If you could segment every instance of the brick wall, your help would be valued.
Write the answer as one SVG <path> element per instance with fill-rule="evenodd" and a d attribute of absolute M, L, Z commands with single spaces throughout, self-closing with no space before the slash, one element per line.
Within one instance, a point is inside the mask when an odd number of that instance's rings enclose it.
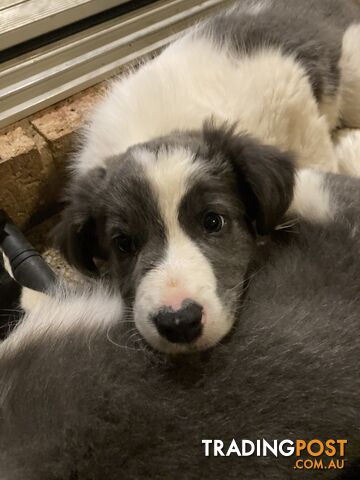
<path fill-rule="evenodd" d="M 85 122 L 91 110 L 106 90 L 106 82 L 84 91 L 79 94 L 16 124 L 0 132 L 0 208 L 4 209 L 21 228 L 25 230 L 41 221 L 55 211 L 66 179 L 66 167 L 69 156 L 76 143 L 75 138 L 79 129 Z"/>

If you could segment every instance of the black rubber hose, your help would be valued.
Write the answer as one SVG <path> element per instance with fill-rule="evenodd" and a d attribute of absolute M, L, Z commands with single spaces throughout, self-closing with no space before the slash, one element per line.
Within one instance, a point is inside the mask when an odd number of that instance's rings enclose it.
<path fill-rule="evenodd" d="M 17 282 L 24 287 L 43 292 L 49 289 L 56 279 L 55 273 L 53 271 L 37 251 L 33 247 L 18 228 L 11 220 L 3 210 L 0 210 L 0 248 L 9 260 L 13 275 Z"/>

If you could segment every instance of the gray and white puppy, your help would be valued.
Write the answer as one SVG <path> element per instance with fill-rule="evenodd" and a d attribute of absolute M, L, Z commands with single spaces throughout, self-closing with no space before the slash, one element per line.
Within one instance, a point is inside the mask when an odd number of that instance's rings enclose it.
<path fill-rule="evenodd" d="M 261 145 L 247 136 L 235 136 L 233 129 L 213 127 L 207 124 L 202 132 L 183 132 L 136 146 L 120 156 L 109 159 L 106 168 L 100 167 L 72 184 L 70 191 L 70 203 L 56 232 L 56 238 L 69 261 L 86 273 L 97 273 L 94 257 L 108 262 L 113 283 L 132 310 L 137 329 L 153 347 L 165 352 L 178 352 L 208 348 L 221 340 L 230 330 L 234 322 L 250 265 L 256 255 L 256 234 L 269 234 L 288 209 L 293 196 L 294 170 L 291 155 L 282 153 L 274 147 Z"/>
<path fill-rule="evenodd" d="M 360 180 L 305 171 L 299 174 L 291 210 L 299 212 L 297 224 L 273 233 L 262 255 L 258 256 L 231 335 L 213 349 L 181 356 L 171 356 L 149 349 L 142 337 L 134 334 L 134 324 L 127 319 L 127 310 L 118 297 L 105 292 L 98 286 L 91 294 L 43 297 L 35 308 L 0 346 L 0 478 L 8 480 L 115 480 L 165 479 L 196 480 L 201 479 L 282 480 L 301 478 L 310 473 L 312 479 L 360 479 L 359 465 L 355 459 L 360 457 L 359 361 L 360 279 Z M 294 470 L 295 456 L 212 456 L 206 457 L 202 439 L 223 440 L 225 453 L 234 437 L 239 444 L 243 440 L 346 439 L 345 470 Z M 248 255 L 249 234 L 235 223 L 227 234 Z M 224 239 L 223 262 L 229 262 L 226 252 L 236 255 Z M 199 247 L 217 251 L 216 238 Z M 147 214 L 139 220 L 146 230 Z M 155 244 L 163 242 L 160 232 Z M 145 186 L 136 195 L 146 194 Z M 129 281 L 133 283 L 133 274 L 128 273 Z"/>
<path fill-rule="evenodd" d="M 115 83 L 108 95 L 96 110 L 84 138 L 84 144 L 73 165 L 74 175 L 68 194 L 68 205 L 56 234 L 59 246 L 69 261 L 84 271 L 95 272 L 94 257 L 109 262 L 115 283 L 133 310 L 137 328 L 153 347 L 171 352 L 206 348 L 220 341 L 231 329 L 248 268 L 252 260 L 255 243 L 253 225 L 259 234 L 267 234 L 280 222 L 291 201 L 292 177 L 287 151 L 293 151 L 296 166 L 311 166 L 334 171 L 339 170 L 329 133 L 339 121 L 356 126 L 360 125 L 360 39 L 360 7 L 353 0 L 287 0 L 247 1 L 235 3 L 233 8 L 192 29 L 167 48 L 155 59 Z M 221 127 L 225 122 L 236 126 L 231 130 Z M 202 126 L 212 116 L 214 126 Z"/>

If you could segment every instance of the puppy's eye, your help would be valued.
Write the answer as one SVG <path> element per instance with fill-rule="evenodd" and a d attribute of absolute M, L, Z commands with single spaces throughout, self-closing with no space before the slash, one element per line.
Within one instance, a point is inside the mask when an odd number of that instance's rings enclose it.
<path fill-rule="evenodd" d="M 219 214 L 211 212 L 209 212 L 204 215 L 203 220 L 203 226 L 206 232 L 209 233 L 215 233 L 219 232 L 223 228 L 225 224 L 225 220 L 223 216 Z"/>
<path fill-rule="evenodd" d="M 135 251 L 135 247 L 133 239 L 129 236 L 121 234 L 123 235 L 121 235 L 116 236 L 113 240 L 114 244 L 119 251 L 126 254 L 130 254 L 134 252 Z"/>

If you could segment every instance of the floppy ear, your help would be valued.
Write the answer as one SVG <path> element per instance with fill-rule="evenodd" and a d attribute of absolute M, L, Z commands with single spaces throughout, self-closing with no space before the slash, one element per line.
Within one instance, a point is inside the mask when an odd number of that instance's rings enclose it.
<path fill-rule="evenodd" d="M 204 139 L 208 146 L 210 155 L 220 155 L 230 161 L 236 174 L 239 193 L 244 204 L 248 218 L 255 223 L 257 232 L 262 235 L 268 234 L 279 222 L 292 202 L 295 177 L 293 155 L 288 152 L 282 152 L 275 147 L 268 145 L 264 145 L 247 135 L 235 134 L 234 127 L 227 127 L 217 128 L 206 122 L 204 126 Z"/>
<path fill-rule="evenodd" d="M 97 168 L 92 170 L 84 176 L 73 180 L 65 195 L 65 199 L 66 205 L 63 211 L 59 224 L 53 229 L 52 234 L 53 242 L 68 262 L 79 270 L 86 274 L 91 275 L 98 274 L 97 268 L 94 262 L 94 257 L 105 259 L 103 250 L 100 245 L 98 230 L 99 228 L 98 221 L 100 214 L 98 207 L 99 203 L 98 198 L 106 172 L 104 168 Z"/>

